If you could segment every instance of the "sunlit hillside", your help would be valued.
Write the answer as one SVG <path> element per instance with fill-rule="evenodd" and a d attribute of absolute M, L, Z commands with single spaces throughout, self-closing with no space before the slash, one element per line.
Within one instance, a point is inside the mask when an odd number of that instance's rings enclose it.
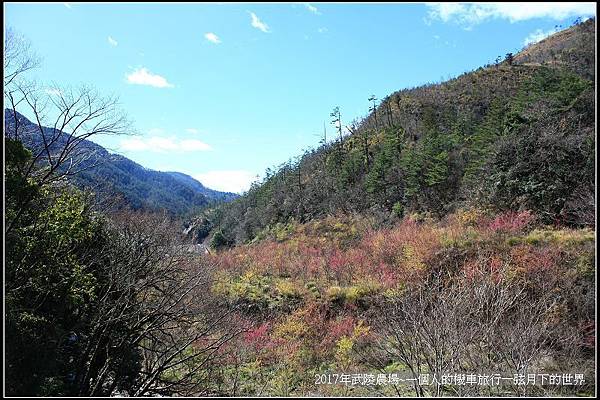
<path fill-rule="evenodd" d="M 595 3 L 514 3 L 9 3 L 4 6 L 4 395 L 8 397 L 596 397 L 596 32 Z"/>

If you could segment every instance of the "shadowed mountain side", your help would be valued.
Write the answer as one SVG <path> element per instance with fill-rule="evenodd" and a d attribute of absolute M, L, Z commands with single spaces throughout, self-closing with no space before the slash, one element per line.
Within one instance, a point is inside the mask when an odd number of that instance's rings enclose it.
<path fill-rule="evenodd" d="M 117 207 L 129 207 L 136 210 L 160 211 L 165 210 L 172 215 L 182 216 L 200 208 L 218 202 L 229 201 L 239 196 L 233 193 L 221 192 L 207 188 L 190 176 L 177 172 L 164 172 L 148 169 L 121 155 L 109 153 L 104 147 L 84 139 L 78 146 L 73 157 L 82 159 L 78 167 L 81 171 L 68 178 L 79 188 L 91 190 L 103 199 L 110 198 L 117 203 Z M 19 135 L 24 145 L 35 153 L 43 149 L 43 141 L 39 127 L 18 113 L 19 125 Z M 64 132 L 54 132 L 58 138 L 50 147 L 52 152 L 64 147 L 69 135 Z M 14 114 L 5 109 L 5 128 L 10 129 L 14 124 Z M 43 132 L 47 138 L 52 137 L 53 129 L 44 127 Z"/>

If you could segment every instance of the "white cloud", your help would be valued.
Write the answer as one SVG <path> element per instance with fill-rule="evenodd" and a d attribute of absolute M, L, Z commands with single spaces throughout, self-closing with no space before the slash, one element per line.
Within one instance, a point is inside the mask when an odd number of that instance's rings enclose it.
<path fill-rule="evenodd" d="M 213 43 L 217 44 L 221 43 L 221 40 L 215 33 L 209 32 L 204 35 L 205 39 Z"/>
<path fill-rule="evenodd" d="M 321 27 L 320 29 L 319 27 L 317 31 L 320 33 L 324 33 L 328 32 L 328 29 L 325 27 Z"/>
<path fill-rule="evenodd" d="M 70 3 L 63 3 L 63 4 L 66 8 L 71 9 L 72 7 Z"/>
<path fill-rule="evenodd" d="M 191 134 L 198 134 L 200 133 L 198 129 L 194 128 L 186 128 L 185 131 Z"/>
<path fill-rule="evenodd" d="M 184 152 L 207 151 L 213 150 L 211 146 L 198 140 L 192 139 L 178 140 L 174 138 L 170 138 L 153 136 L 146 138 L 134 137 L 121 140 L 120 149 L 124 151 L 138 151 L 163 152 Z"/>
<path fill-rule="evenodd" d="M 62 95 L 62 91 L 58 89 L 54 88 L 47 88 L 46 90 L 45 88 L 45 93 L 49 95 L 56 96 Z"/>
<path fill-rule="evenodd" d="M 531 33 L 525 38 L 523 42 L 523 46 L 525 46 L 536 43 L 555 33 L 559 31 L 558 27 L 547 31 L 543 31 L 542 29 L 538 29 L 535 31 Z"/>
<path fill-rule="evenodd" d="M 173 87 L 173 85 L 168 82 L 167 79 L 159 75 L 153 74 L 149 71 L 145 67 L 135 69 L 132 73 L 126 75 L 127 82 L 131 84 L 146 85 L 160 88 Z"/>
<path fill-rule="evenodd" d="M 213 150 L 211 146 L 199 140 L 193 139 L 184 139 L 179 142 L 180 149 L 183 151 L 206 151 Z"/>
<path fill-rule="evenodd" d="M 489 19 L 508 19 L 511 23 L 536 18 L 550 18 L 556 20 L 560 20 L 571 17 L 595 15 L 595 3 L 556 2 L 552 3 L 527 2 L 525 3 L 428 3 L 428 23 L 432 20 L 440 20 L 444 22 L 455 22 L 468 28 Z"/>
<path fill-rule="evenodd" d="M 258 178 L 254 174 L 249 171 L 243 170 L 218 170 L 216 171 L 210 171 L 206 173 L 198 174 L 193 177 L 204 185 L 212 189 L 229 192 L 240 193 L 240 194 L 246 191 L 250 188 L 252 182 Z"/>
<path fill-rule="evenodd" d="M 107 41 L 108 39 L 108 43 L 112 46 L 117 46 L 118 44 L 118 42 L 110 36 L 108 36 Z"/>
<path fill-rule="evenodd" d="M 251 25 L 256 28 L 266 33 L 270 32 L 268 25 L 260 20 L 255 13 L 251 12 L 250 11 L 251 19 Z"/>
<path fill-rule="evenodd" d="M 317 8 L 309 3 L 304 3 L 305 8 L 311 12 L 317 15 L 321 15 L 321 14 Z"/>

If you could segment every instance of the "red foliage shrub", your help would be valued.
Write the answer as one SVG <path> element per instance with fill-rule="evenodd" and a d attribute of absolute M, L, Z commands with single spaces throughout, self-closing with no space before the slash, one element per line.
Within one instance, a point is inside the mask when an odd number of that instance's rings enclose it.
<path fill-rule="evenodd" d="M 535 217 L 529 210 L 515 212 L 511 211 L 503 213 L 497 216 L 491 221 L 487 227 L 490 231 L 495 232 L 516 233 L 521 231 L 534 221 Z"/>
<path fill-rule="evenodd" d="M 343 315 L 337 318 L 327 321 L 321 321 L 321 330 L 322 334 L 319 341 L 317 342 L 316 349 L 319 353 L 325 354 L 335 349 L 336 342 L 343 336 L 351 336 L 357 323 L 356 319 L 352 316 L 348 315 Z"/>
<path fill-rule="evenodd" d="M 303 300 L 282 311 L 275 305 L 268 317 L 270 322 L 258 324 L 251 314 L 238 322 L 242 326 L 254 326 L 236 340 L 237 347 L 231 350 L 238 356 L 261 361 L 263 366 L 280 363 L 313 364 L 329 363 L 335 358 L 336 344 L 343 336 L 352 336 L 360 320 L 367 321 L 365 310 L 377 306 L 380 298 L 400 298 L 421 285 L 433 273 L 443 272 L 449 283 L 476 288 L 475 284 L 525 285 L 527 296 L 537 296 L 567 283 L 580 272 L 573 266 L 584 247 L 568 247 L 573 240 L 565 233 L 564 246 L 557 246 L 551 241 L 535 241 L 529 230 L 535 219 L 530 211 L 504 213 L 493 217 L 477 214 L 449 218 L 442 224 L 405 219 L 391 229 L 364 230 L 355 238 L 340 227 L 340 232 L 332 231 L 328 225 L 315 222 L 298 226 L 296 233 L 279 242 L 269 241 L 238 247 L 210 256 L 217 266 L 232 275 L 250 270 L 256 275 L 262 275 L 271 287 L 292 281 Z M 582 346 L 593 347 L 595 336 L 593 321 L 581 325 Z M 352 338 L 362 343 L 381 343 L 386 339 L 373 329 L 359 338 Z M 332 293 L 339 293 L 342 303 L 332 301 Z M 331 219 L 328 224 L 336 227 L 336 221 Z M 496 234 L 509 233 L 506 237 Z"/>
<path fill-rule="evenodd" d="M 244 343 L 251 345 L 256 345 L 260 343 L 264 343 L 268 337 L 268 333 L 270 329 L 270 323 L 267 322 L 262 324 L 255 328 L 251 329 L 244 334 Z"/>
<path fill-rule="evenodd" d="M 513 247 L 510 252 L 511 262 L 515 269 L 526 274 L 535 273 L 543 271 L 548 271 L 554 268 L 557 264 L 560 255 L 557 249 L 549 247 L 544 247 L 540 248 L 529 245 L 519 245 Z"/>
<path fill-rule="evenodd" d="M 327 335 L 326 340 L 331 341 L 336 341 L 343 336 L 350 336 L 353 332 L 356 321 L 352 316 L 345 316 L 329 322 L 329 327 L 327 331 Z"/>
<path fill-rule="evenodd" d="M 498 282 L 504 278 L 508 271 L 508 265 L 500 255 L 494 254 L 480 254 L 478 257 L 467 260 L 462 269 L 465 277 L 470 283 L 477 280 L 483 276 L 488 276 L 496 282 Z"/>

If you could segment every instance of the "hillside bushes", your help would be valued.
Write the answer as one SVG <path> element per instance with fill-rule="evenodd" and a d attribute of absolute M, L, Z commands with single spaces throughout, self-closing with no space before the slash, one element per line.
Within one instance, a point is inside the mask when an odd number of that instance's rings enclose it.
<path fill-rule="evenodd" d="M 339 226 L 361 225 L 345 218 L 290 225 L 283 236 L 267 236 L 260 242 L 234 248 L 211 256 L 210 262 L 218 265 L 221 271 L 215 287 L 230 293 L 229 302 L 250 305 L 240 310 L 244 320 L 254 321 L 245 339 L 237 342 L 237 362 L 223 365 L 221 381 L 225 388 L 233 383 L 233 370 L 252 365 L 254 375 L 245 375 L 244 393 L 268 395 L 350 395 L 534 395 L 590 393 L 594 386 L 593 332 L 588 328 L 594 322 L 594 232 L 586 229 L 554 229 L 530 211 L 497 213 L 479 209 L 462 209 L 437 222 L 409 215 L 390 228 L 376 230 L 364 224 L 350 243 L 342 239 L 347 231 Z M 421 374 L 494 372 L 512 378 L 515 374 L 576 372 L 585 374 L 586 384 L 576 386 L 524 386 L 508 384 L 501 387 L 405 384 L 367 387 L 347 384 L 315 385 L 315 375 L 331 373 L 378 373 L 382 371 L 416 377 Z"/>

